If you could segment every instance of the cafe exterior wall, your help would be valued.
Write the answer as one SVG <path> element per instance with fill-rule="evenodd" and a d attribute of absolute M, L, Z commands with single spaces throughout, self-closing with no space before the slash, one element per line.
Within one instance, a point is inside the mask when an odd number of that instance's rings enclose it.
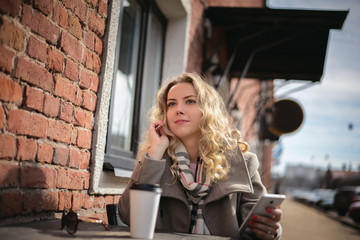
<path fill-rule="evenodd" d="M 99 85 L 99 75 L 102 64 L 103 45 L 107 16 L 108 0 L 33 0 L 29 1 L 15 0 L 1 0 L 0 5 L 1 20 L 0 25 L 0 193 L 0 222 L 19 221 L 36 215 L 42 217 L 64 210 L 89 211 L 84 214 L 106 218 L 105 205 L 118 202 L 119 196 L 105 195 L 89 195 L 90 167 L 93 128 Z"/>
<path fill-rule="evenodd" d="M 104 41 L 108 20 L 108 9 L 112 0 L 1 0 L 0 5 L 0 178 L 0 224 L 51 217 L 64 210 L 72 209 L 84 216 L 98 217 L 107 221 L 105 208 L 107 204 L 117 203 L 121 194 L 108 194 L 90 193 L 91 178 L 91 167 L 95 145 L 92 141 L 94 133 L 94 121 L 99 100 L 104 54 Z M 242 1 L 228 0 L 189 1 L 183 0 L 191 6 L 191 21 L 188 40 L 186 71 L 201 73 L 203 44 L 203 11 L 206 6 L 259 7 L 265 6 L 263 0 L 246 0 Z M 259 94 L 255 90 L 247 94 Z"/>

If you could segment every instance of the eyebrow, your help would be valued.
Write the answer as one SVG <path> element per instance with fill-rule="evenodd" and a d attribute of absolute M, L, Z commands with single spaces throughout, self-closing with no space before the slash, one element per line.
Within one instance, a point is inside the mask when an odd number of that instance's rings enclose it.
<path fill-rule="evenodd" d="M 182 99 L 192 98 L 190 97 L 195 97 L 196 99 L 196 96 L 194 95 L 188 95 L 190 96 L 186 96 Z M 171 98 L 166 100 L 168 101 L 166 102 L 171 101 L 176 101 L 176 99 L 173 99 Z"/>

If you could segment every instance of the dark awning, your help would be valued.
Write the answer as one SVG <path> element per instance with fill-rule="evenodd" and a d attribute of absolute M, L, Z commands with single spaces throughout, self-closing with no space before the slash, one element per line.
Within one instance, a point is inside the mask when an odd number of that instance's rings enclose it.
<path fill-rule="evenodd" d="M 324 62 L 326 54 L 329 31 L 331 29 L 341 29 L 349 11 L 290 10 L 280 9 L 258 8 L 238 8 L 216 7 L 210 7 L 205 10 L 205 15 L 211 22 L 213 26 L 223 26 L 226 30 L 226 42 L 229 59 L 234 56 L 233 61 L 229 69 L 229 73 L 239 77 L 245 68 L 246 77 L 252 78 L 269 79 L 291 79 L 316 81 L 320 81 L 323 71 Z M 248 68 L 245 67 L 248 61 Z"/>

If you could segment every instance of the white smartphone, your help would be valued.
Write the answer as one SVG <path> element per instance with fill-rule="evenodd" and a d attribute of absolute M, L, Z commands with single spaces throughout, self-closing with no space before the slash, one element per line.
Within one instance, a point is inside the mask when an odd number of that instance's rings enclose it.
<path fill-rule="evenodd" d="M 245 233 L 243 232 L 249 231 L 248 225 L 250 220 L 253 215 L 267 216 L 271 217 L 272 215 L 273 214 L 267 212 L 265 208 L 274 208 L 272 209 L 278 208 L 285 199 L 286 197 L 285 195 L 277 194 L 264 194 L 258 201 L 254 207 L 252 208 L 240 227 L 239 230 L 240 233 Z"/>

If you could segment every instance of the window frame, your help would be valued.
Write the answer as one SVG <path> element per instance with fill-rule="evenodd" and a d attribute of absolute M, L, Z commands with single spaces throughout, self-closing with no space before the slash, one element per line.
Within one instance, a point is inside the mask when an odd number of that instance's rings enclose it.
<path fill-rule="evenodd" d="M 162 27 L 163 35 L 161 36 L 163 44 L 162 43 L 161 65 L 159 71 L 161 80 L 162 74 L 166 35 L 167 21 L 165 17 L 161 12 L 154 0 L 134 0 L 142 9 L 141 16 L 140 37 L 139 41 L 136 71 L 135 85 L 134 102 L 134 106 L 131 127 L 131 140 L 130 151 L 123 149 L 111 149 L 109 144 L 106 144 L 104 162 L 104 170 L 109 170 L 111 171 L 115 168 L 119 168 L 128 171 L 133 171 L 135 164 L 135 160 L 141 133 L 139 129 L 140 122 L 142 90 L 143 84 L 143 77 L 148 39 L 151 20 L 150 18 L 155 16 L 159 21 Z M 123 10 L 123 6 L 122 5 L 117 37 L 115 54 L 114 69 L 116 69 L 118 65 L 120 56 L 120 45 Z M 115 93 L 115 88 L 112 88 L 111 94 L 108 126 L 106 143 L 110 141 L 111 138 L 110 129 L 112 122 L 114 111 L 113 112 L 114 105 L 111 100 L 112 100 Z M 116 71 L 113 71 L 113 82 L 116 78 Z M 159 80 L 159 87 L 161 83 Z"/>

